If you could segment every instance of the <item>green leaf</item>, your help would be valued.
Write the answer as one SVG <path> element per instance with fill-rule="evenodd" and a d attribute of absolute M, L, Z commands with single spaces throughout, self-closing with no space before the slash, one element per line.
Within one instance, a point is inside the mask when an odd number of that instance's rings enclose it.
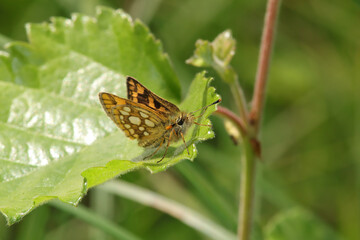
<path fill-rule="evenodd" d="M 299 208 L 293 208 L 275 216 L 268 224 L 266 228 L 265 235 L 265 240 L 286 240 L 290 239 L 294 240 L 313 239 L 318 239 L 337 240 L 341 239 L 336 233 L 320 220 L 308 212 L 303 209 Z"/>
<path fill-rule="evenodd" d="M 212 45 L 209 41 L 200 39 L 196 41 L 194 55 L 185 62 L 187 63 L 197 67 L 209 67 L 213 65 L 214 63 L 214 58 L 213 56 L 214 52 L 212 46 Z"/>
<path fill-rule="evenodd" d="M 228 66 L 231 60 L 235 53 L 235 49 L 236 43 L 235 39 L 233 38 L 230 30 L 226 30 L 220 34 L 215 38 L 213 42 L 210 42 L 206 40 L 198 40 L 196 43 L 196 48 L 194 54 L 191 58 L 187 60 L 187 63 L 199 67 L 206 67 L 211 66 L 215 64 L 223 66 Z"/>
<path fill-rule="evenodd" d="M 237 78 L 235 73 L 233 69 L 230 65 L 230 62 L 235 53 L 236 42 L 232 35 L 230 30 L 226 30 L 220 34 L 215 38 L 213 42 L 210 42 L 206 40 L 198 40 L 196 43 L 196 47 L 193 56 L 185 62 L 197 67 L 211 67 L 215 69 L 218 73 L 226 82 L 231 83 Z"/>
<path fill-rule="evenodd" d="M 139 168 L 145 168 L 153 172 L 162 171 L 184 159 L 193 160 L 197 153 L 194 143 L 214 137 L 210 127 L 191 126 L 185 137 L 190 153 L 189 157 L 182 141 L 171 145 L 166 156 L 160 164 L 155 163 L 162 157 L 161 152 L 148 161 L 142 159 L 154 150 L 146 150 L 138 146 L 136 141 L 129 140 L 105 114 L 98 100 L 98 92 L 107 91 L 126 98 L 126 88 L 125 79 L 127 75 L 132 75 L 157 94 L 179 105 L 180 100 L 180 85 L 167 57 L 163 52 L 160 44 L 143 24 L 137 21 L 133 22 L 128 15 L 121 11 L 98 7 L 95 18 L 75 13 L 71 19 L 54 18 L 48 23 L 26 25 L 30 43 L 17 42 L 9 44 L 6 51 L 0 53 L 0 105 L 0 210 L 10 224 L 15 223 L 37 206 L 55 198 L 74 205 L 78 204 L 89 188 L 102 183 L 114 177 Z M 204 72 L 197 75 L 190 87 L 187 97 L 179 106 L 183 111 L 194 111 L 218 99 L 213 88 L 209 87 L 210 79 L 205 77 Z M 213 105 L 199 121 L 202 124 L 209 124 L 208 116 L 216 109 Z"/>

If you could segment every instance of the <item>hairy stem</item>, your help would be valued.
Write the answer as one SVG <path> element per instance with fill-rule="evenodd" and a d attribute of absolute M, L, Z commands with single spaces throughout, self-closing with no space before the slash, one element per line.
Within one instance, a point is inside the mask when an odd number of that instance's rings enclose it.
<path fill-rule="evenodd" d="M 244 153 L 242 157 L 241 182 L 240 187 L 239 215 L 238 226 L 238 239 L 243 240 L 249 240 L 252 227 L 254 197 L 254 193 L 256 170 L 256 156 L 260 156 L 260 145 L 257 139 L 258 138 L 264 103 L 266 84 L 267 81 L 275 30 L 280 0 L 268 0 L 262 36 L 255 84 L 251 110 L 249 116 L 249 122 L 250 126 L 247 128 L 248 132 L 244 139 L 243 145 Z"/>
<path fill-rule="evenodd" d="M 245 96 L 237 78 L 236 78 L 234 82 L 230 85 L 230 88 L 235 99 L 236 104 L 239 110 L 240 116 L 242 118 L 245 129 L 246 128 L 248 124 L 248 118 L 247 120 L 248 114 L 248 112 L 246 103 Z"/>
<path fill-rule="evenodd" d="M 250 141 L 248 137 L 244 137 L 243 140 L 243 148 L 244 152 L 241 158 L 241 177 L 240 190 L 239 207 L 238 230 L 238 239 L 242 240 L 246 240 L 250 239 L 250 237 L 252 226 L 253 215 L 254 195 L 254 191 L 256 167 L 256 161 L 254 152 Z"/>
<path fill-rule="evenodd" d="M 266 84 L 267 82 L 270 63 L 272 49 L 275 32 L 277 16 L 280 3 L 280 0 L 268 0 L 263 31 L 258 62 L 257 72 L 256 77 L 252 103 L 251 111 L 249 116 L 250 122 L 254 130 L 255 136 L 258 134 L 261 121 L 265 98 Z"/>
<path fill-rule="evenodd" d="M 235 124 L 240 131 L 242 136 L 245 136 L 246 132 L 246 126 L 243 120 L 230 110 L 226 108 L 221 106 L 217 106 L 217 110 L 214 114 L 219 115 L 229 120 Z"/>
<path fill-rule="evenodd" d="M 217 72 L 225 82 L 229 83 L 230 88 L 236 105 L 239 111 L 240 116 L 243 120 L 243 124 L 245 128 L 249 124 L 247 123 L 248 113 L 247 104 L 244 93 L 239 83 L 237 75 L 231 66 L 226 66 L 226 67 L 220 64 L 213 64 L 212 66 Z"/>

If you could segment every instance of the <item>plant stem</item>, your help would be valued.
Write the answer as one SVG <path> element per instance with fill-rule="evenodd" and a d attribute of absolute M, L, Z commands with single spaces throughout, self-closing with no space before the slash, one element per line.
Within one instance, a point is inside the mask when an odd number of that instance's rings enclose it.
<path fill-rule="evenodd" d="M 250 126 L 249 126 L 247 134 L 243 139 L 243 145 L 244 153 L 242 157 L 241 182 L 240 187 L 239 214 L 238 227 L 238 239 L 243 240 L 249 240 L 251 235 L 253 214 L 255 180 L 256 172 L 256 156 L 260 154 L 260 150 L 253 146 L 259 145 L 257 138 L 258 138 L 264 103 L 266 84 L 267 81 L 275 30 L 280 0 L 268 0 L 262 36 L 255 84 L 251 110 L 248 117 Z"/>
<path fill-rule="evenodd" d="M 211 239 L 236 239 L 236 236 L 220 226 L 209 219 L 190 209 L 172 200 L 166 198 L 160 195 L 132 184 L 122 181 L 110 181 L 98 187 L 103 190 L 132 200 L 151 207 L 155 208 L 168 214 L 179 220 L 202 233 Z"/>
<path fill-rule="evenodd" d="M 234 98 L 235 103 L 237 107 L 239 110 L 240 117 L 241 119 L 242 117 L 243 121 L 244 128 L 246 128 L 248 124 L 248 113 L 247 104 L 244 93 L 239 83 L 237 75 L 231 66 L 228 66 L 224 67 L 223 65 L 219 64 L 213 64 L 212 66 L 217 72 L 225 82 L 229 83 L 230 89 Z"/>
<path fill-rule="evenodd" d="M 255 136 L 257 136 L 259 131 L 259 127 L 261 122 L 265 97 L 265 93 L 268 76 L 270 62 L 276 24 L 280 2 L 280 0 L 268 0 L 263 30 L 258 63 L 257 71 L 254 90 L 252 102 L 252 106 L 251 111 L 249 116 L 250 122 L 254 129 Z"/>
<path fill-rule="evenodd" d="M 221 106 L 217 106 L 217 109 L 215 113 L 216 114 L 226 118 L 227 119 L 234 123 L 240 131 L 243 137 L 244 136 L 246 135 L 246 129 L 244 121 L 234 113 L 230 110 L 226 108 Z"/>
<path fill-rule="evenodd" d="M 116 239 L 139 240 L 139 238 L 128 231 L 108 220 L 94 213 L 86 208 L 81 206 L 75 207 L 69 204 L 64 203 L 60 201 L 51 201 L 49 204 L 59 209 L 69 213 L 82 220 L 100 229 L 104 232 L 112 236 Z"/>
<path fill-rule="evenodd" d="M 247 128 L 248 122 L 248 113 L 245 96 L 237 78 L 237 76 L 235 80 L 230 86 L 230 88 L 235 99 L 236 104 L 239 110 L 240 116 L 243 119 L 244 127 Z"/>
<path fill-rule="evenodd" d="M 246 240 L 250 239 L 250 233 L 251 235 L 253 213 L 254 197 L 254 190 L 256 171 L 256 161 L 254 152 L 252 146 L 248 137 L 243 137 L 243 148 L 244 152 L 241 158 L 241 177 L 240 190 L 239 207 L 238 230 L 238 239 L 242 240 Z"/>

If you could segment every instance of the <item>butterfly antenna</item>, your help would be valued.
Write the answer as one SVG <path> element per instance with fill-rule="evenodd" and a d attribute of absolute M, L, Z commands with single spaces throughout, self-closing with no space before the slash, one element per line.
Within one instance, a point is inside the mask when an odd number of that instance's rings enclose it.
<path fill-rule="evenodd" d="M 205 112 L 207 108 L 213 105 L 214 105 L 219 103 L 223 100 L 219 99 L 214 102 L 208 105 L 193 112 L 191 112 L 192 115 L 196 112 L 203 110 L 203 112 L 198 116 L 194 118 L 198 118 L 202 116 Z"/>
<path fill-rule="evenodd" d="M 200 126 L 203 126 L 212 127 L 212 125 L 202 124 L 195 122 L 193 123 Z"/>

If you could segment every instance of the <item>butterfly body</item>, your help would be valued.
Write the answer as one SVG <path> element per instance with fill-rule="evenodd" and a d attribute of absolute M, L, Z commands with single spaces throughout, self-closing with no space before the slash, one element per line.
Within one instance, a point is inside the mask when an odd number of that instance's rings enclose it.
<path fill-rule="evenodd" d="M 194 116 L 193 116 L 190 114 L 185 112 L 181 112 L 181 114 L 173 119 L 169 121 L 166 127 L 167 131 L 172 131 L 173 134 L 171 138 L 172 138 L 174 142 L 175 142 L 181 139 L 181 134 L 185 135 L 185 134 L 194 122 Z"/>
<path fill-rule="evenodd" d="M 183 139 L 185 145 L 184 135 L 194 122 L 195 118 L 192 113 L 181 112 L 177 106 L 158 96 L 152 92 L 132 77 L 127 77 L 127 86 L 128 100 L 112 94 L 103 92 L 99 93 L 99 99 L 106 113 L 123 132 L 131 139 L 137 139 L 139 146 L 147 148 L 156 148 L 155 152 L 148 157 L 153 156 L 162 146 L 166 146 L 165 153 L 160 161 L 164 158 L 170 143 Z"/>

